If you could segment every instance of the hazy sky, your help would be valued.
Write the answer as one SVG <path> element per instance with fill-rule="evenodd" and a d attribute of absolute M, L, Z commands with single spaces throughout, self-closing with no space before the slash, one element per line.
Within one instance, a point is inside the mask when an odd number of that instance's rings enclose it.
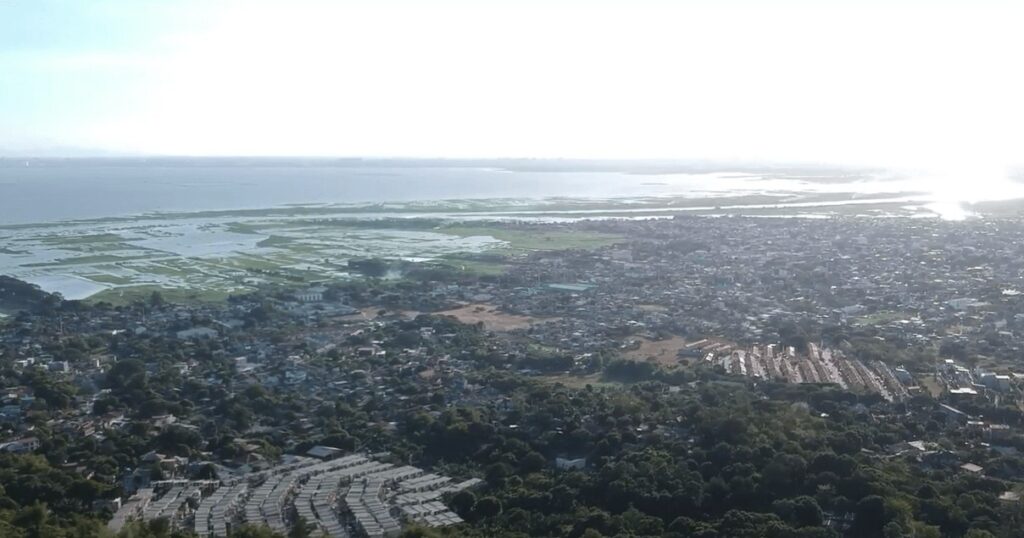
<path fill-rule="evenodd" d="M 66 148 L 153 154 L 746 158 L 995 167 L 1017 161 L 1024 144 L 1023 2 L 802 1 L 442 2 L 344 2 L 84 1 L 0 0 L 0 155 Z"/>

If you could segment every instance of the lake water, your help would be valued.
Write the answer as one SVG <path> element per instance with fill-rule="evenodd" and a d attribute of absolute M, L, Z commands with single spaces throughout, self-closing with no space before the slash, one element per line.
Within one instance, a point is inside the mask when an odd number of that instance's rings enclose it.
<path fill-rule="evenodd" d="M 528 219 L 557 222 L 586 218 L 654 218 L 687 212 L 767 215 L 757 212 L 769 207 L 772 216 L 829 217 L 840 205 L 856 214 L 964 217 L 958 196 L 941 196 L 925 179 L 860 172 L 798 170 L 734 171 L 724 170 L 683 173 L 629 173 L 636 170 L 594 171 L 594 167 L 553 171 L 529 162 L 534 169 L 513 171 L 493 166 L 412 165 L 377 161 L 370 164 L 276 163 L 272 165 L 191 160 L 160 164 L 133 162 L 20 162 L 0 159 L 0 274 L 9 274 L 72 298 L 84 298 L 106 290 L 144 285 L 196 289 L 237 290 L 240 279 L 262 278 L 266 271 L 297 271 L 323 278 L 345 278 L 344 259 L 376 256 L 425 261 L 458 252 L 480 252 L 502 243 L 489 236 L 464 237 L 431 231 L 365 227 L 348 229 L 324 223 L 324 218 L 449 217 L 464 220 Z M 999 189 L 1000 196 L 1024 196 L 1014 189 Z M 199 212 L 244 210 L 276 210 L 218 214 Z M 259 246 L 273 235 L 273 244 Z"/>
<path fill-rule="evenodd" d="M 256 209 L 305 204 L 343 204 L 481 199 L 540 199 L 556 197 L 606 199 L 673 196 L 704 197 L 765 193 L 813 193 L 848 192 L 869 194 L 906 192 L 921 186 L 905 181 L 810 181 L 795 177 L 772 178 L 750 173 L 636 174 L 617 172 L 522 172 L 479 167 L 404 166 L 251 166 L 83 165 L 36 165 L 2 160 L 0 167 L 0 224 L 36 223 L 136 215 L 155 212 L 188 212 L 212 210 Z"/>

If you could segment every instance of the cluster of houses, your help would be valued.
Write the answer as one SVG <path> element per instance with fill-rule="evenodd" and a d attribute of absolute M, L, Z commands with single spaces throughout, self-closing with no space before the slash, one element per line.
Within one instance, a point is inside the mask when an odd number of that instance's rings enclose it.
<path fill-rule="evenodd" d="M 370 538 L 392 538 L 398 535 L 406 522 L 414 522 L 428 526 L 445 526 L 461 523 L 462 519 L 443 504 L 444 496 L 474 487 L 481 482 L 478 478 L 458 481 L 411 466 L 397 466 L 360 454 L 344 455 L 343 451 L 332 447 L 317 446 L 309 450 L 306 456 L 290 456 L 279 465 L 259 471 L 217 480 L 166 480 L 152 483 L 138 490 L 122 503 L 119 499 L 114 505 L 117 509 L 107 528 L 118 532 L 128 521 L 166 518 L 176 527 L 192 529 L 200 537 L 225 537 L 242 523 L 263 524 L 284 535 L 300 519 L 332 538 L 363 536 Z"/>

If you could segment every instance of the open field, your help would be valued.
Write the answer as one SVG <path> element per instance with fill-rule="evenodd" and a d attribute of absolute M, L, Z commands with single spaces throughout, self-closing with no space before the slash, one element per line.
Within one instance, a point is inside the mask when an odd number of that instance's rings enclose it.
<path fill-rule="evenodd" d="M 542 321 L 532 317 L 507 314 L 500 312 L 493 306 L 484 304 L 470 304 L 459 308 L 445 311 L 437 312 L 438 315 L 444 315 L 453 316 L 462 323 L 471 324 L 482 322 L 485 328 L 489 330 L 502 332 L 526 328 L 535 323 Z"/>
<path fill-rule="evenodd" d="M 621 237 L 596 233 L 576 233 L 559 229 L 530 229 L 496 224 L 452 223 L 436 218 L 365 220 L 311 217 L 320 213 L 295 209 L 291 214 L 284 209 L 204 213 L 130 219 L 116 218 L 54 224 L 0 226 L 0 272 L 38 284 L 45 290 L 62 293 L 66 298 L 125 302 L 159 288 L 169 297 L 205 300 L 252 289 L 263 284 L 299 284 L 359 277 L 349 273 L 347 262 L 352 259 L 371 258 L 427 262 L 459 272 L 481 276 L 499 276 L 509 269 L 504 256 L 532 250 L 595 248 L 616 243 Z"/>
<path fill-rule="evenodd" d="M 210 289 L 169 288 L 158 286 L 127 286 L 108 289 L 92 295 L 87 300 L 92 303 L 106 302 L 116 306 L 127 305 L 137 301 L 145 301 L 149 299 L 153 292 L 159 292 L 164 299 L 171 302 L 206 303 L 211 303 L 223 301 L 228 297 L 229 293 L 222 290 Z"/>
<path fill-rule="evenodd" d="M 596 248 L 611 245 L 622 240 L 620 236 L 610 234 L 573 232 L 557 230 L 535 230 L 513 229 L 496 226 L 482 225 L 478 226 L 466 225 L 455 225 L 439 228 L 437 231 L 447 234 L 451 234 L 463 237 L 492 237 L 505 243 L 496 248 L 502 249 L 521 250 L 546 250 L 585 249 Z"/>
<path fill-rule="evenodd" d="M 637 361 L 645 361 L 649 359 L 654 359 L 660 366 L 669 367 L 679 365 L 678 352 L 685 347 L 687 340 L 678 336 L 672 336 L 671 338 L 663 340 L 650 340 L 643 338 L 639 339 L 641 343 L 639 348 L 627 351 L 624 355 L 626 358 Z"/>
<path fill-rule="evenodd" d="M 170 297 L 204 300 L 250 289 L 262 284 L 300 285 L 324 280 L 354 278 L 348 271 L 347 260 L 372 257 L 417 261 L 433 261 L 457 271 L 483 275 L 497 275 L 505 271 L 505 264 L 459 257 L 506 245 L 504 241 L 488 236 L 463 236 L 439 232 L 410 223 L 407 230 L 384 226 L 375 228 L 293 220 L 232 222 L 169 220 L 163 221 L 146 220 L 130 224 L 67 224 L 60 228 L 55 226 L 0 228 L 0 272 L 40 285 L 44 290 L 62 293 L 66 298 L 124 302 L 158 288 Z"/>
<path fill-rule="evenodd" d="M 945 392 L 943 388 L 936 379 L 934 375 L 929 374 L 927 375 L 923 375 L 919 377 L 919 384 L 933 397 L 938 398 Z"/>
<path fill-rule="evenodd" d="M 505 273 L 510 269 L 510 264 L 506 262 L 504 256 L 497 256 L 489 255 L 486 260 L 479 259 L 475 259 L 471 256 L 455 254 L 444 256 L 433 261 L 434 264 L 441 265 L 448 267 L 455 271 L 481 276 L 497 276 Z"/>
<path fill-rule="evenodd" d="M 900 312 L 882 311 L 860 317 L 855 322 L 855 324 L 862 325 L 880 325 L 903 319 L 906 319 L 911 316 L 904 312 Z"/>
<path fill-rule="evenodd" d="M 601 387 L 620 386 L 622 383 L 604 380 L 601 373 L 593 373 L 595 374 L 583 375 L 562 374 L 539 376 L 535 378 L 545 383 L 556 384 L 561 384 L 570 388 L 580 389 L 584 388 L 588 385 L 595 387 Z"/>

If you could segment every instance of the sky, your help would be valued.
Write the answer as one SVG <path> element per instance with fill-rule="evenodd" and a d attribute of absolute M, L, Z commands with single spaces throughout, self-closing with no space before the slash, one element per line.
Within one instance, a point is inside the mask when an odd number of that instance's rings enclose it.
<path fill-rule="evenodd" d="M 736 159 L 918 166 L 953 174 L 971 170 L 996 175 L 1008 164 L 1019 163 L 1024 141 L 1024 75 L 1019 56 L 1024 49 L 1024 2 L 860 1 L 573 1 L 296 1 L 0 0 L 0 154 L 255 155 Z"/>

